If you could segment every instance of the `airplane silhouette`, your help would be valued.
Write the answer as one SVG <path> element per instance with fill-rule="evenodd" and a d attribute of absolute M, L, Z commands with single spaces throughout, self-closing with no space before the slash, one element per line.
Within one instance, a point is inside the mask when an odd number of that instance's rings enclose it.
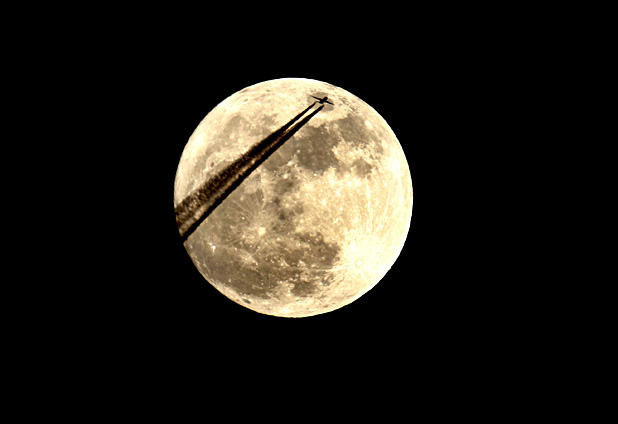
<path fill-rule="evenodd" d="M 326 102 L 332 105 L 335 105 L 332 102 L 328 101 L 328 97 L 326 96 L 325 96 L 322 98 L 321 98 L 314 96 L 310 96 L 312 97 L 320 101 L 318 102 L 321 104 L 322 104 Z"/>

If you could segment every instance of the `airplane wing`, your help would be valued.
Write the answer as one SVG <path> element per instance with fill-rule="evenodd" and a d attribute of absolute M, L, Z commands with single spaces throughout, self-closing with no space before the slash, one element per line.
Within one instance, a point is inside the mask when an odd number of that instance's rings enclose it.
<path fill-rule="evenodd" d="M 318 100 L 321 100 L 321 98 L 311 95 L 311 97 L 312 97 Z"/>
<path fill-rule="evenodd" d="M 330 104 L 333 105 L 335 105 L 333 103 L 328 100 L 325 101 L 325 102 Z"/>

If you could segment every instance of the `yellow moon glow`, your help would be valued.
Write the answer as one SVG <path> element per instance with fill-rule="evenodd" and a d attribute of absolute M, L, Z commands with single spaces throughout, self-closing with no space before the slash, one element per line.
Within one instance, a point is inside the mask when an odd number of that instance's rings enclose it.
<path fill-rule="evenodd" d="M 329 312 L 352 302 L 374 287 L 391 267 L 401 251 L 409 229 L 413 203 L 412 181 L 404 153 L 395 135 L 384 119 L 372 108 L 356 96 L 336 86 L 311 79 L 285 78 L 260 83 L 241 90 L 223 101 L 206 116 L 193 133 L 183 151 L 175 178 L 174 201 L 175 206 L 210 178 L 315 101 L 311 96 L 326 97 L 334 103 L 325 107 L 243 181 L 200 225 L 184 244 L 196 268 L 214 287 L 234 302 L 260 313 L 284 317 L 304 317 Z"/>

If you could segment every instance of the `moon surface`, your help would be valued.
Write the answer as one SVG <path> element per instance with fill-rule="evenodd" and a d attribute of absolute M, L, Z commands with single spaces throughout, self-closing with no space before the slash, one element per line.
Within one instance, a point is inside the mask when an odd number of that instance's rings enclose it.
<path fill-rule="evenodd" d="M 315 101 L 311 96 L 326 97 L 335 104 L 327 105 L 241 183 L 201 224 L 188 238 L 184 245 L 197 269 L 216 289 L 235 302 L 259 313 L 283 317 L 305 317 L 329 312 L 351 303 L 375 286 L 389 270 L 402 250 L 410 224 L 413 202 L 413 191 L 410 173 L 404 153 L 395 135 L 384 119 L 371 107 L 353 94 L 330 84 L 310 79 L 284 78 L 252 85 L 230 96 L 213 109 L 196 128 L 185 147 L 177 170 L 174 189 L 175 206 L 210 178 Z"/>

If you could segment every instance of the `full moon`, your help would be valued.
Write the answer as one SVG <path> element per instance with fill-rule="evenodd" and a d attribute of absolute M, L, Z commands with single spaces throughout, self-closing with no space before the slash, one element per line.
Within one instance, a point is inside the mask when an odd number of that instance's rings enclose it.
<path fill-rule="evenodd" d="M 389 270 L 401 252 L 410 226 L 413 202 L 413 190 L 409 167 L 400 144 L 389 125 L 374 109 L 359 98 L 343 89 L 321 81 L 297 78 L 285 78 L 255 84 L 232 95 L 216 106 L 200 123 L 185 146 L 177 170 L 174 188 L 174 206 L 178 206 L 183 200 L 259 142 L 284 125 L 319 98 L 326 96 L 333 104 L 323 103 L 324 107 L 260 165 L 212 211 L 186 240 L 184 245 L 194 264 L 206 280 L 229 299 L 256 312 L 282 317 L 305 317 L 329 312 L 349 304 L 373 288 Z"/>

